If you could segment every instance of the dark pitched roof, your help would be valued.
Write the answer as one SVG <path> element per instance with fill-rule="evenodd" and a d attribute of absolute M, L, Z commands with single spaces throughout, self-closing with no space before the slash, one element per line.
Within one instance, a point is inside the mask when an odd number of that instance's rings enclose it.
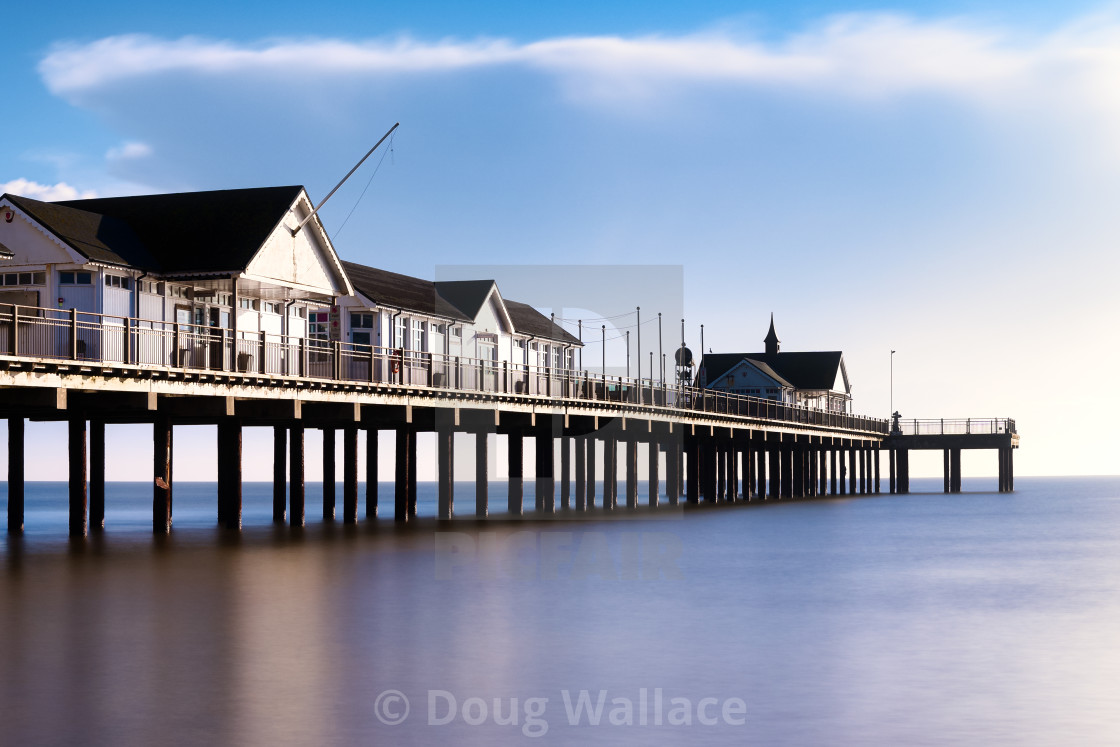
<path fill-rule="evenodd" d="M 473 321 L 473 317 L 468 316 L 441 296 L 437 290 L 436 284 L 430 281 L 374 268 L 343 260 L 343 266 L 355 289 L 379 305 L 419 312 L 458 321 Z"/>
<path fill-rule="evenodd" d="M 823 351 L 821 352 L 782 352 L 774 354 L 758 353 L 712 354 L 705 355 L 702 363 L 705 367 L 707 382 L 713 382 L 744 359 L 767 366 L 781 377 L 798 389 L 807 390 L 829 390 L 833 388 L 840 371 L 842 351 Z"/>
<path fill-rule="evenodd" d="M 3 195 L 6 199 L 29 215 L 62 242 L 89 260 L 120 265 L 155 269 L 156 262 L 141 241 L 127 224 L 120 220 L 93 212 L 15 195 Z"/>
<path fill-rule="evenodd" d="M 218 272 L 243 270 L 285 215 L 302 190 L 300 186 L 286 186 L 63 201 L 52 205 L 86 212 L 128 227 L 151 259 L 127 256 L 133 252 L 126 242 L 106 244 L 106 248 L 132 266 L 164 272 Z M 55 231 L 48 218 L 45 223 Z M 82 235 L 89 238 L 88 228 Z"/>
<path fill-rule="evenodd" d="M 439 281 L 434 283 L 436 291 L 441 297 L 461 311 L 465 315 L 471 319 L 475 319 L 495 285 L 494 280 L 468 280 L 466 281 Z"/>
<path fill-rule="evenodd" d="M 531 306 L 526 304 L 506 299 L 505 305 L 517 332 L 579 346 L 583 344 L 575 337 Z"/>

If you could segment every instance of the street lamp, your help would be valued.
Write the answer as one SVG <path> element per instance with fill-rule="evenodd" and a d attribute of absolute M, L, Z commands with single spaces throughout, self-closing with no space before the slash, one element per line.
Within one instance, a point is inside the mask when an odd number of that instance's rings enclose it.
<path fill-rule="evenodd" d="M 893 348 L 890 352 L 890 412 L 893 418 L 894 409 L 893 406 L 893 357 L 896 352 Z"/>

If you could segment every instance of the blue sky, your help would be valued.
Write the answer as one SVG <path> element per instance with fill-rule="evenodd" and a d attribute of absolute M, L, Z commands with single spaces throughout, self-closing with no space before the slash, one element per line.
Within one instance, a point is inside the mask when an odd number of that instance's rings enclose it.
<path fill-rule="evenodd" d="M 425 277 L 448 265 L 661 264 L 684 266 L 683 297 L 693 348 L 703 321 L 708 345 L 719 351 L 758 349 L 772 311 L 786 350 L 843 349 L 859 411 L 885 416 L 890 402 L 889 349 L 896 349 L 894 403 L 907 417 L 1014 416 L 1024 434 L 1021 474 L 1115 473 L 1106 424 L 1120 415 L 1111 387 L 1117 365 L 1116 238 L 1120 164 L 1120 7 L 1098 3 L 992 2 L 839 3 L 332 3 L 54 4 L 48 14 L 27 3 L 5 9 L 4 148 L 0 150 L 0 186 L 49 198 L 303 183 L 318 200 L 395 120 L 403 123 L 371 183 L 378 153 L 324 209 L 324 221 L 343 257 Z M 626 298 L 656 312 L 656 292 L 627 287 Z M 984 456 L 964 466 L 974 472 L 994 472 L 995 459 Z M 1096 435 L 1085 448 L 1069 432 Z"/>

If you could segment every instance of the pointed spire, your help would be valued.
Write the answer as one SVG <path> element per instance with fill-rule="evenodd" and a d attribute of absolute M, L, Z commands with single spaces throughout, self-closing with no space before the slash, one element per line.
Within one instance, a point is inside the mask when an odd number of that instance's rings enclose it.
<path fill-rule="evenodd" d="M 765 345 L 765 354 L 770 355 L 777 354 L 779 351 L 780 341 L 776 333 L 774 322 L 774 317 L 772 312 L 769 330 L 764 341 Z"/>

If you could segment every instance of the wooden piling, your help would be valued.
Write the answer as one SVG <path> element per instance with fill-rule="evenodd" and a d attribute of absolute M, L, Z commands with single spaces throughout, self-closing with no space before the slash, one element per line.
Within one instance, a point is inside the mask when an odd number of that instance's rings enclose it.
<path fill-rule="evenodd" d="M 366 503 L 365 515 L 367 519 L 373 519 L 377 517 L 379 496 L 378 492 L 379 470 L 378 462 L 379 456 L 378 430 L 372 427 L 366 429 L 365 448 L 366 458 L 365 493 Z"/>
<path fill-rule="evenodd" d="M 535 480 L 535 504 L 537 512 L 555 513 L 555 502 L 554 445 L 551 430 L 538 430 L 534 437 L 536 475 Z"/>
<path fill-rule="evenodd" d="M 480 431 L 475 434 L 475 515 L 480 518 L 488 516 L 488 432 Z"/>
<path fill-rule="evenodd" d="M 89 528 L 95 532 L 104 530 L 105 520 L 105 421 L 101 419 L 91 419 L 89 423 L 89 467 L 90 471 L 89 480 Z"/>
<path fill-rule="evenodd" d="M 323 504 L 323 521 L 333 521 L 336 516 L 336 494 L 335 465 L 336 461 L 335 448 L 335 429 L 325 426 L 322 430 L 322 482 Z"/>
<path fill-rule="evenodd" d="M 344 483 L 343 492 L 344 513 L 343 520 L 347 525 L 357 523 L 358 490 L 358 430 L 356 425 L 351 424 L 346 426 L 343 431 L 343 479 Z"/>
<path fill-rule="evenodd" d="M 561 509 L 565 511 L 571 509 L 571 445 L 572 439 L 568 436 L 561 436 L 560 441 L 560 489 Z"/>
<path fill-rule="evenodd" d="M 8 417 L 8 532 L 14 534 L 22 533 L 24 529 L 25 511 L 25 422 L 23 417 Z"/>
<path fill-rule="evenodd" d="M 172 524 L 172 489 L 171 485 L 172 463 L 172 425 L 170 417 L 165 414 L 158 414 L 153 425 L 153 532 L 159 534 L 164 534 L 170 531 Z"/>
<path fill-rule="evenodd" d="M 233 417 L 225 417 L 218 422 L 218 504 L 219 524 L 223 529 L 240 530 L 242 519 L 242 430 L 240 421 Z"/>
<path fill-rule="evenodd" d="M 659 440 L 655 437 L 651 437 L 647 444 L 648 453 L 647 454 L 647 479 L 648 505 L 651 507 L 657 507 L 659 503 L 660 493 L 660 453 Z"/>
<path fill-rule="evenodd" d="M 273 425 L 273 522 L 280 524 L 287 523 L 287 428 L 283 425 Z"/>
<path fill-rule="evenodd" d="M 578 436 L 574 439 L 575 453 L 575 511 L 587 511 L 587 451 L 589 440 L 586 436 Z"/>
<path fill-rule="evenodd" d="M 508 466 L 508 510 L 511 515 L 519 516 L 523 514 L 523 478 L 524 466 L 523 437 L 520 432 L 510 432 L 507 438 Z"/>
<path fill-rule="evenodd" d="M 449 520 L 453 517 L 454 486 L 454 432 L 449 428 L 442 428 L 436 431 L 437 445 L 437 470 L 438 482 L 437 517 L 442 520 Z"/>
<path fill-rule="evenodd" d="M 289 427 L 289 470 L 290 476 L 289 494 L 289 521 L 291 528 L 303 527 L 305 523 L 305 429 L 301 422 L 295 421 Z"/>
<path fill-rule="evenodd" d="M 87 532 L 87 425 L 83 415 L 70 415 L 68 422 L 69 489 L 69 534 L 73 537 L 85 536 Z"/>
<path fill-rule="evenodd" d="M 626 490 L 626 506 L 630 509 L 637 509 L 638 499 L 638 450 L 639 444 L 638 439 L 632 436 L 626 439 L 626 463 L 625 468 Z"/>

